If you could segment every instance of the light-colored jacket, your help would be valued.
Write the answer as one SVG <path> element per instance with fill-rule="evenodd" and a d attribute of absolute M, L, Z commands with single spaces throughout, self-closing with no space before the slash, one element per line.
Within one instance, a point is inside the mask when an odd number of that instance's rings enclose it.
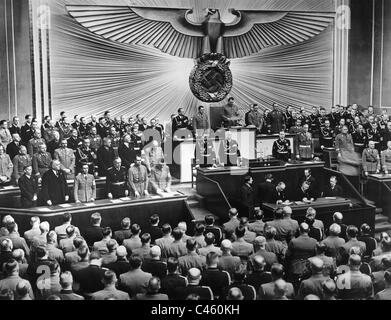
<path fill-rule="evenodd" d="M 92 200 L 90 199 L 96 199 L 96 184 L 94 176 L 90 174 L 84 175 L 85 174 L 80 174 L 75 178 L 74 185 L 74 197 L 75 201 L 88 202 Z"/>

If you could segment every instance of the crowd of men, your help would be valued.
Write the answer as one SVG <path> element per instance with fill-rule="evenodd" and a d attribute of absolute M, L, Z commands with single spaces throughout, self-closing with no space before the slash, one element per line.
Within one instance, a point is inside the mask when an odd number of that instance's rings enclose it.
<path fill-rule="evenodd" d="M 193 234 L 184 222 L 179 222 L 177 226 L 161 223 L 157 214 L 150 217 L 149 225 L 143 229 L 129 218 L 124 218 L 116 230 L 105 226 L 99 213 L 92 214 L 90 226 L 73 226 L 71 213 L 64 213 L 62 225 L 52 226 L 36 217 L 31 217 L 31 230 L 19 230 L 12 216 L 4 216 L 0 233 L 0 298 L 7 300 L 81 300 L 85 299 L 100 300 L 272 300 L 363 300 L 368 299 L 391 300 L 391 238 L 385 232 L 378 243 L 371 235 L 371 229 L 366 223 L 359 228 L 343 224 L 343 215 L 337 211 L 333 216 L 334 223 L 327 229 L 316 217 L 316 211 L 312 208 L 308 209 L 304 222 L 300 224 L 291 217 L 292 209 L 287 206 L 276 211 L 273 221 L 263 222 L 263 211 L 258 210 L 252 223 L 245 217 L 239 217 L 236 208 L 229 211 L 230 220 L 221 227 L 216 226 L 212 215 L 205 216 L 205 223 L 196 223 Z"/>

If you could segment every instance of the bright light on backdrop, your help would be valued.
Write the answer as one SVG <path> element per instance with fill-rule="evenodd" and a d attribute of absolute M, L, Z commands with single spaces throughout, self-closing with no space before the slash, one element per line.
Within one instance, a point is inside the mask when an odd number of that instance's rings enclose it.
<path fill-rule="evenodd" d="M 111 110 L 114 115 L 132 115 L 141 114 L 149 119 L 158 115 L 163 123 L 180 107 L 184 107 L 187 114 L 194 115 L 200 102 L 192 94 L 189 87 L 189 74 L 194 65 L 194 60 L 174 57 L 147 46 L 127 45 L 116 43 L 98 37 L 82 27 L 67 14 L 64 4 L 102 4 L 102 1 L 86 0 L 57 0 L 50 3 L 54 17 L 51 31 L 52 103 L 54 117 L 64 110 L 71 114 L 78 114 L 83 116 L 100 115 L 107 110 Z M 333 25 L 319 35 L 305 42 L 286 46 L 265 49 L 261 53 L 245 58 L 232 60 L 231 68 L 234 76 L 234 85 L 231 95 L 235 97 L 243 111 L 247 110 L 247 104 L 256 102 L 268 108 L 274 100 L 284 105 L 290 104 L 298 108 L 302 106 L 310 109 L 313 105 L 330 107 L 332 103 L 333 37 Z M 211 1 L 189 1 L 197 4 L 196 11 L 206 7 Z M 235 1 L 224 1 L 223 8 L 234 7 Z M 163 2 L 146 0 L 142 2 L 156 4 Z M 218 7 L 220 1 L 212 1 L 212 6 Z M 288 5 L 290 0 L 280 0 Z M 247 1 L 250 8 L 254 2 Z M 215 105 L 224 105 L 224 101 Z M 246 3 L 240 2 L 242 7 Z"/>

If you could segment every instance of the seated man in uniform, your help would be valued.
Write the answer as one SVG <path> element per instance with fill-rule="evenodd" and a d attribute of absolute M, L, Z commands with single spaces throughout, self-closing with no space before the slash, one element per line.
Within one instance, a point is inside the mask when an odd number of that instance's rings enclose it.
<path fill-rule="evenodd" d="M 150 186 L 152 193 L 156 194 L 169 193 L 171 192 L 171 176 L 169 167 L 165 164 L 165 162 L 164 158 L 161 158 L 159 162 L 151 169 Z"/>
<path fill-rule="evenodd" d="M 122 161 L 119 157 L 113 161 L 114 166 L 108 169 L 106 177 L 106 193 L 109 199 L 114 199 L 124 197 L 128 197 L 129 193 L 126 187 L 127 173 L 126 168 L 122 166 Z"/>
<path fill-rule="evenodd" d="M 238 166 L 239 164 L 239 157 L 241 156 L 240 151 L 238 147 L 238 142 L 232 139 L 232 133 L 227 131 L 226 135 L 226 139 L 221 142 L 219 152 L 219 161 L 226 166 Z"/>
<path fill-rule="evenodd" d="M 369 141 L 368 148 L 365 149 L 362 154 L 362 165 L 365 176 L 367 176 L 374 173 L 379 173 L 381 168 L 380 158 L 378 150 L 375 148 L 375 144 L 373 141 Z"/>
<path fill-rule="evenodd" d="M 284 131 L 281 131 L 279 135 L 279 139 L 274 142 L 272 154 L 274 158 L 287 162 L 291 159 L 291 148 L 290 141 L 286 139 L 285 138 L 286 135 Z"/>
<path fill-rule="evenodd" d="M 387 144 L 387 149 L 381 152 L 381 163 L 385 174 L 389 174 L 391 171 L 391 142 L 390 140 Z"/>
<path fill-rule="evenodd" d="M 331 176 L 330 178 L 330 182 L 324 189 L 323 194 L 322 192 L 322 197 L 343 197 L 343 191 L 342 187 L 337 184 L 337 177 L 335 176 Z"/>

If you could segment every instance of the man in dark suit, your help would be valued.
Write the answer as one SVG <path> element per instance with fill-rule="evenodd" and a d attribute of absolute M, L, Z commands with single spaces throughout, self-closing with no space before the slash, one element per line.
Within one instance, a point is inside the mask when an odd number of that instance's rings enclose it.
<path fill-rule="evenodd" d="M 42 181 L 42 199 L 45 205 L 51 206 L 54 205 L 65 203 L 69 201 L 69 190 L 65 176 L 65 174 L 60 170 L 61 164 L 59 160 L 54 160 L 51 164 L 51 170 L 47 171 L 43 176 Z"/>
<path fill-rule="evenodd" d="M 105 273 L 105 269 L 101 268 L 101 256 L 99 252 L 92 252 L 89 258 L 90 263 L 88 267 L 82 269 L 74 273 L 75 279 L 80 285 L 80 290 L 86 298 L 90 298 L 93 293 L 104 289 L 103 278 Z"/>
<path fill-rule="evenodd" d="M 218 246 L 220 246 L 220 244 L 223 238 L 222 231 L 220 227 L 214 225 L 215 221 L 215 219 L 213 215 L 208 215 L 206 216 L 205 217 L 205 230 L 204 235 L 206 235 L 208 233 L 212 233 L 215 237 L 215 244 Z"/>
<path fill-rule="evenodd" d="M 272 174 L 266 174 L 265 177 L 265 182 L 263 182 L 258 185 L 257 192 L 258 197 L 262 203 L 264 202 L 268 203 L 270 200 L 275 188 L 275 184 L 274 186 L 273 181 L 274 180 Z"/>
<path fill-rule="evenodd" d="M 336 176 L 332 176 L 331 178 L 330 176 L 330 184 L 326 186 L 323 193 L 322 194 L 323 197 L 343 197 L 343 188 L 336 183 L 338 182 Z"/>
<path fill-rule="evenodd" d="M 170 300 L 179 300 L 178 292 L 181 288 L 186 288 L 188 283 L 186 278 L 179 274 L 179 264 L 177 259 L 173 257 L 169 257 L 167 261 L 167 268 L 168 274 L 162 279 L 161 286 L 161 292 L 167 294 Z"/>
<path fill-rule="evenodd" d="M 269 134 L 276 134 L 284 130 L 285 130 L 286 125 L 285 124 L 285 119 L 284 115 L 280 110 L 279 112 L 277 103 L 273 103 L 273 110 L 269 113 L 267 117 L 268 131 Z"/>
<path fill-rule="evenodd" d="M 303 183 L 303 182 L 307 182 L 310 187 L 309 192 L 315 196 L 315 199 L 318 194 L 318 188 L 316 179 L 312 175 L 311 169 L 305 169 L 304 171 L 304 175 L 300 180 L 299 188 L 300 187 L 301 187 Z"/>
<path fill-rule="evenodd" d="M 252 186 L 253 182 L 253 178 L 250 176 L 246 176 L 244 185 L 241 187 L 240 196 L 240 201 L 243 208 L 246 212 L 245 211 L 245 216 L 252 218 L 254 213 L 254 204 L 255 206 L 254 199 L 254 191 Z"/>
<path fill-rule="evenodd" d="M 21 145 L 21 139 L 18 133 L 14 133 L 13 135 L 12 133 L 12 142 L 11 142 L 7 145 L 6 152 L 10 157 L 11 160 L 13 160 L 15 156 L 19 154 L 19 150 Z"/>
<path fill-rule="evenodd" d="M 309 236 L 308 234 L 310 230 L 308 224 L 302 223 L 300 226 L 300 235 L 298 238 L 292 239 L 289 244 L 288 249 L 286 254 L 287 260 L 290 266 L 290 277 L 293 282 L 297 282 L 305 269 L 308 258 L 315 256 L 316 252 L 316 247 L 317 241 Z"/>
<path fill-rule="evenodd" d="M 111 167 L 112 167 L 115 157 L 115 152 L 111 145 L 112 143 L 111 139 L 107 137 L 103 139 L 103 146 L 98 149 L 97 154 L 98 170 L 99 176 L 106 176 L 107 172 L 107 170 Z"/>
<path fill-rule="evenodd" d="M 287 201 L 288 199 L 285 193 L 286 186 L 284 182 L 279 182 L 277 186 L 274 189 L 272 193 L 268 202 L 269 203 L 274 203 L 281 204 Z"/>
<path fill-rule="evenodd" d="M 94 243 L 102 240 L 103 236 L 103 228 L 101 228 L 101 221 L 102 219 L 100 213 L 97 212 L 92 214 L 90 219 L 91 225 L 85 229 L 83 236 L 89 247 L 92 247 Z"/>
<path fill-rule="evenodd" d="M 150 217 L 150 224 L 149 228 L 146 229 L 144 233 L 149 233 L 151 236 L 151 243 L 154 244 L 155 244 L 155 240 L 160 238 L 163 237 L 163 232 L 161 228 L 159 225 L 160 219 L 158 214 L 155 214 Z"/>
<path fill-rule="evenodd" d="M 32 167 L 33 166 L 29 165 L 24 168 L 24 174 L 23 176 L 19 178 L 18 183 L 20 189 L 21 195 L 21 203 L 23 208 L 28 208 L 35 207 L 37 204 L 38 186 L 38 181 L 36 177 L 32 175 Z"/>
<path fill-rule="evenodd" d="M 297 200 L 307 202 L 316 200 L 315 199 L 315 197 L 311 191 L 309 183 L 306 181 L 304 181 L 301 186 L 297 192 L 296 198 Z"/>

